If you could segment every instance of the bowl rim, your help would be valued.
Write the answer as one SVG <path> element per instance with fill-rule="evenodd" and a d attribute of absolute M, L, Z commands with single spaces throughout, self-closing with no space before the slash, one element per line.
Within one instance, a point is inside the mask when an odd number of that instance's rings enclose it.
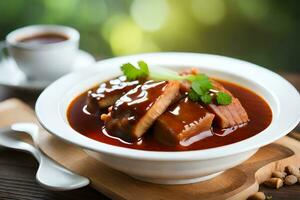
<path fill-rule="evenodd" d="M 134 55 L 112 58 L 97 62 L 94 67 L 71 73 L 62 77 L 47 87 L 40 95 L 36 103 L 35 109 L 38 120 L 43 127 L 52 134 L 68 142 L 90 150 L 119 157 L 143 160 L 172 161 L 182 161 L 203 160 L 223 157 L 257 149 L 274 141 L 289 133 L 300 121 L 300 96 L 297 90 L 286 80 L 277 74 L 269 70 L 254 64 L 241 60 L 218 55 L 194 53 L 172 52 L 165 52 L 163 53 L 151 53 Z M 251 137 L 241 141 L 227 145 L 202 150 L 182 151 L 171 152 L 167 151 L 155 151 L 139 150 L 116 146 L 96 141 L 80 134 L 71 128 L 61 115 L 61 99 L 65 96 L 70 85 L 76 85 L 84 77 L 90 76 L 96 72 L 107 72 L 107 67 L 111 68 L 127 62 L 135 62 L 140 60 L 144 60 L 151 65 L 161 65 L 194 66 L 211 65 L 212 70 L 223 70 L 223 73 L 227 72 L 241 77 L 250 79 L 268 91 L 278 107 L 278 109 L 273 110 L 273 119 L 270 125 L 263 131 Z"/>

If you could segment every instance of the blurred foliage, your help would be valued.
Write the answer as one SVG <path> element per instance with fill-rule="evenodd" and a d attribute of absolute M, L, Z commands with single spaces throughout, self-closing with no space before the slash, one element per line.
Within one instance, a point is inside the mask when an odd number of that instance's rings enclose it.
<path fill-rule="evenodd" d="M 3 40 L 6 34 L 15 29 L 24 26 L 34 24 L 61 24 L 71 26 L 79 30 L 81 34 L 81 48 L 92 53 L 98 58 L 102 58 L 137 53 L 163 51 L 177 51 L 200 52 L 225 55 L 250 61 L 277 71 L 295 71 L 300 72 L 300 36 L 300 1 L 294 0 L 189 0 L 182 1 L 174 0 L 53 0 L 0 0 L 0 36 Z"/>

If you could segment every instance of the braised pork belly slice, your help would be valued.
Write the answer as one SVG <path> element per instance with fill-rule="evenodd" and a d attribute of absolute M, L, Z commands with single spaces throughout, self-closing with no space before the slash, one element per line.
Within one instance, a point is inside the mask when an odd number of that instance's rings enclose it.
<path fill-rule="evenodd" d="M 92 112 L 93 111 L 99 109 L 103 109 L 113 105 L 120 97 L 130 90 L 137 86 L 141 81 L 136 80 L 134 81 L 127 81 L 125 76 L 120 76 L 120 77 L 101 83 L 99 87 L 93 90 L 88 91 L 87 105 L 87 109 Z"/>
<path fill-rule="evenodd" d="M 211 80 L 213 86 L 216 91 L 224 92 L 232 96 L 232 100 L 231 104 L 227 105 L 223 105 L 211 104 L 207 105 L 208 110 L 213 113 L 215 114 L 215 122 L 218 126 L 222 128 L 226 128 L 244 124 L 248 122 L 249 120 L 248 115 L 244 108 L 238 99 L 233 96 L 230 91 L 226 90 L 223 86 L 223 85 L 218 82 L 214 80 Z"/>
<path fill-rule="evenodd" d="M 208 105 L 204 105 L 208 110 L 214 114 L 215 114 L 214 124 L 221 128 L 227 128 L 235 126 L 243 125 L 249 121 L 248 115 L 238 98 L 235 98 L 231 92 L 224 88 L 222 84 L 212 79 L 210 79 L 210 81 L 213 85 L 214 89 L 210 92 L 213 97 L 215 97 L 216 92 L 223 92 L 228 94 L 232 97 L 232 101 L 231 104 L 227 105 L 219 105 L 215 102 Z M 186 81 L 182 81 L 180 89 L 181 93 L 187 92 L 189 91 L 191 86 L 190 82 Z"/>
<path fill-rule="evenodd" d="M 196 135 L 200 134 L 204 132 L 209 132 L 208 135 L 212 135 L 211 128 L 214 117 L 214 114 L 210 113 L 203 106 L 196 102 L 193 102 L 186 97 L 178 102 L 170 106 L 167 111 L 160 116 L 156 121 L 154 127 L 154 136 L 156 140 L 163 144 L 175 146 L 183 142 Z M 203 134 L 207 135 L 206 133 Z"/>
<path fill-rule="evenodd" d="M 137 141 L 150 127 L 154 122 L 176 99 L 179 94 L 180 83 L 176 81 L 163 81 L 157 82 L 150 80 L 141 85 L 136 86 L 135 88 L 129 91 L 118 100 L 116 102 L 110 109 L 109 113 L 101 116 L 101 119 L 105 121 L 106 130 L 110 135 L 118 137 L 126 141 L 131 142 Z"/>

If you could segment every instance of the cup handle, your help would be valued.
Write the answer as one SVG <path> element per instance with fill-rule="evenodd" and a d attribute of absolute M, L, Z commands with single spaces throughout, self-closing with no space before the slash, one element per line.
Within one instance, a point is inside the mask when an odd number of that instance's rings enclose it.
<path fill-rule="evenodd" d="M 0 62 L 4 61 L 4 60 L 8 59 L 9 55 L 8 57 L 7 47 L 7 43 L 4 41 L 0 41 Z"/>

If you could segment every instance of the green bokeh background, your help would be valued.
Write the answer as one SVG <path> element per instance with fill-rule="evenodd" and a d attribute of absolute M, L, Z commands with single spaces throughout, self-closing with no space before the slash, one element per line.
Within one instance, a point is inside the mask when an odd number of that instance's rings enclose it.
<path fill-rule="evenodd" d="M 200 52 L 224 55 L 250 61 L 278 72 L 286 71 L 293 72 L 300 72 L 300 1 L 293 0 L 160 0 L 38 0 L 0 0 L 0 37 L 2 41 L 10 31 L 20 27 L 33 24 L 61 24 L 71 26 L 79 30 L 81 37 L 80 45 L 82 49 L 92 53 L 97 59 L 144 52 L 173 51 Z"/>

